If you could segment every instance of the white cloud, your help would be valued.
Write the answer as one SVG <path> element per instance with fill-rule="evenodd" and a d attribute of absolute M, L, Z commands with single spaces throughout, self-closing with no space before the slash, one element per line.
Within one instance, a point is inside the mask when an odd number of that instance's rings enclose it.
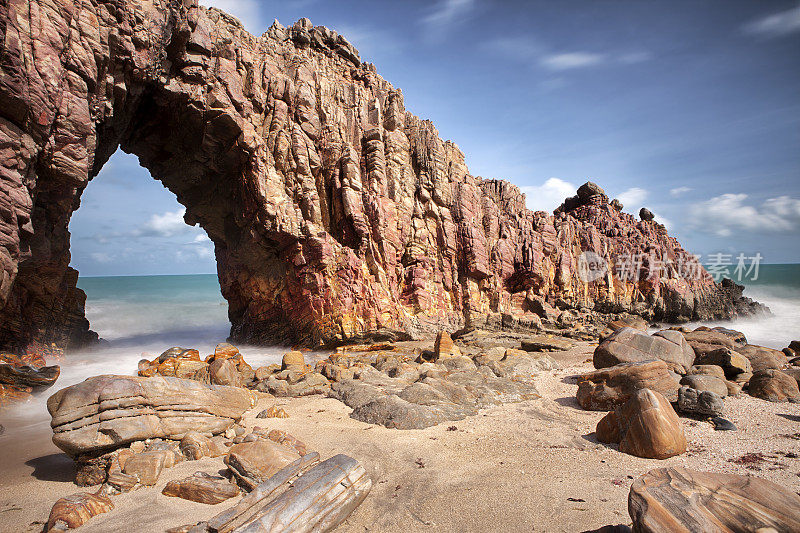
<path fill-rule="evenodd" d="M 636 187 L 632 187 L 621 193 L 616 197 L 623 205 L 627 207 L 629 211 L 633 209 L 642 207 L 643 202 L 648 196 L 648 191 L 644 189 Z"/>
<path fill-rule="evenodd" d="M 786 35 L 800 31 L 800 4 L 797 7 L 784 11 L 772 14 L 752 21 L 744 25 L 743 29 L 747 33 L 769 38 L 778 37 Z"/>
<path fill-rule="evenodd" d="M 193 229 L 184 222 L 185 208 L 172 212 L 167 212 L 163 214 L 153 214 L 150 218 L 142 227 L 134 231 L 134 235 L 141 236 L 146 236 L 169 237 L 190 232 Z"/>
<path fill-rule="evenodd" d="M 526 204 L 528 208 L 533 211 L 542 211 L 551 212 L 559 206 L 567 198 L 575 195 L 577 190 L 577 186 L 563 180 L 556 178 L 549 178 L 545 183 L 539 186 L 525 186 L 520 188 L 522 192 L 526 194 Z"/>
<path fill-rule="evenodd" d="M 469 13 L 475 7 L 475 0 L 439 0 L 430 13 L 421 19 L 422 24 L 426 27 L 428 37 L 432 39 L 438 39 L 442 38 L 447 30 L 454 25 L 464 20 Z"/>
<path fill-rule="evenodd" d="M 192 242 L 192 244 L 198 244 L 211 242 L 211 241 L 207 234 L 204 233 L 196 235 Z"/>
<path fill-rule="evenodd" d="M 267 29 L 260 7 L 260 2 L 257 0 L 201 0 L 200 4 L 209 7 L 215 7 L 237 18 L 245 27 L 249 32 L 255 35 L 259 35 Z"/>
<path fill-rule="evenodd" d="M 90 258 L 94 261 L 98 263 L 105 264 L 112 262 L 114 258 L 111 254 L 98 252 L 90 253 Z"/>
<path fill-rule="evenodd" d="M 596 66 L 606 61 L 606 56 L 602 54 L 586 52 L 571 52 L 569 53 L 563 53 L 548 55 L 540 58 L 540 64 L 546 68 L 553 70 L 559 71 Z"/>
<path fill-rule="evenodd" d="M 674 197 L 678 197 L 683 195 L 693 190 L 692 188 L 684 186 L 674 188 L 670 190 L 670 195 Z"/>
<path fill-rule="evenodd" d="M 728 237 L 739 231 L 755 233 L 765 233 L 788 232 L 800 230 L 800 199 L 783 196 L 768 199 L 759 206 L 745 203 L 749 196 L 745 194 L 724 194 L 703 202 L 693 204 L 690 208 L 690 224 L 698 230 L 711 233 L 723 237 Z"/>

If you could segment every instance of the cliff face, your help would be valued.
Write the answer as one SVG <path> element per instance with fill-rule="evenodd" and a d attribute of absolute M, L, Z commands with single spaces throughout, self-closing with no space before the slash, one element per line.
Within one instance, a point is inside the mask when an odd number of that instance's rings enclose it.
<path fill-rule="evenodd" d="M 95 339 L 83 314 L 84 294 L 75 287 L 77 273 L 70 268 L 68 221 L 87 185 L 118 147 L 132 154 L 187 207 L 186 222 L 202 226 L 214 242 L 222 291 L 230 306 L 232 338 L 240 342 L 335 342 L 377 332 L 421 333 L 434 328 L 479 324 L 500 314 L 523 315 L 543 300 L 612 311 L 631 310 L 656 318 L 677 320 L 731 316 L 737 294 L 722 291 L 704 271 L 698 279 L 683 279 L 673 267 L 646 281 L 624 280 L 612 272 L 590 284 L 576 273 L 580 254 L 588 249 L 613 262 L 619 254 L 644 252 L 675 265 L 689 257 L 657 222 L 638 222 L 609 205 L 605 196 L 594 194 L 566 204 L 556 215 L 527 211 L 523 195 L 513 184 L 470 176 L 457 145 L 440 139 L 434 126 L 405 111 L 402 93 L 383 80 L 345 39 L 304 19 L 287 29 L 276 24 L 259 38 L 249 35 L 236 20 L 217 10 L 198 7 L 195 0 L 121 2 L 114 0 L 0 0 L 0 347 L 23 349 L 33 341 L 75 346 Z"/>

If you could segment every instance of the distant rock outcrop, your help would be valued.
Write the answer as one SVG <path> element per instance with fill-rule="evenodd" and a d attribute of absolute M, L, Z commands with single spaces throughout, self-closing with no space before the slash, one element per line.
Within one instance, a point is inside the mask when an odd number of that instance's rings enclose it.
<path fill-rule="evenodd" d="M 0 11 L 0 329 L 0 347 L 23 350 L 34 340 L 74 347 L 96 339 L 84 317 L 85 296 L 76 286 L 77 272 L 70 267 L 68 222 L 89 182 L 118 148 L 131 153 L 186 206 L 185 221 L 202 227 L 214 243 L 222 294 L 228 300 L 232 339 L 253 343 L 282 341 L 312 345 L 376 336 L 389 338 L 486 323 L 488 317 L 526 313 L 536 299 L 672 321 L 729 317 L 736 313 L 742 290 L 729 285 L 723 291 L 659 223 L 637 220 L 612 206 L 599 186 L 587 183 L 554 214 L 526 210 L 524 194 L 510 183 L 471 176 L 456 144 L 441 140 L 434 125 L 406 111 L 402 93 L 378 75 L 340 34 L 302 19 L 289 29 L 276 23 L 259 38 L 248 34 L 237 20 L 218 10 L 199 7 L 195 0 L 81 1 L 7 0 Z M 581 253 L 591 251 L 616 268 L 627 256 L 645 257 L 636 270 L 640 280 L 620 275 L 615 268 L 589 283 L 579 275 Z M 686 265 L 698 276 L 684 275 Z"/>

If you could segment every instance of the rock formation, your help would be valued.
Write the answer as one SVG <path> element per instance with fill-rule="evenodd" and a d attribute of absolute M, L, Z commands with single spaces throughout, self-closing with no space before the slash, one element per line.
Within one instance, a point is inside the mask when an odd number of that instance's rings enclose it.
<path fill-rule="evenodd" d="M 203 227 L 214 243 L 222 294 L 228 300 L 232 339 L 252 343 L 283 341 L 316 345 L 375 335 L 395 336 L 484 323 L 489 315 L 522 315 L 540 301 L 619 312 L 627 310 L 649 318 L 675 321 L 727 317 L 750 307 L 735 284 L 718 285 L 658 222 L 637 220 L 611 206 L 601 188 L 589 183 L 554 214 L 526 210 L 524 194 L 510 183 L 471 176 L 456 144 L 441 140 L 434 125 L 406 111 L 402 93 L 382 78 L 341 35 L 304 18 L 288 29 L 276 23 L 260 37 L 249 35 L 238 21 L 218 10 L 199 7 L 195 0 L 143 0 L 138 2 L 57 0 L 5 0 L 0 17 L 0 346 L 22 351 L 35 340 L 74 348 L 96 338 L 84 316 L 85 295 L 76 286 L 78 272 L 70 268 L 68 223 L 85 189 L 116 149 L 131 153 L 186 206 L 185 222 Z M 578 269 L 583 251 L 592 251 L 617 268 L 629 255 L 641 256 L 640 280 L 618 275 L 615 267 L 591 284 L 581 280 Z"/>

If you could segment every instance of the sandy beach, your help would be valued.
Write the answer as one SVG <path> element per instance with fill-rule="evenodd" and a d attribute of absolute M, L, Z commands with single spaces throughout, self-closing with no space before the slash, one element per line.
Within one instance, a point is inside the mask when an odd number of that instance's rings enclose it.
<path fill-rule="evenodd" d="M 351 409 L 335 399 L 317 396 L 262 401 L 245 415 L 243 426 L 287 430 L 325 458 L 342 452 L 359 460 L 373 479 L 373 489 L 365 501 L 337 531 L 584 531 L 610 524 L 629 524 L 627 497 L 632 480 L 655 467 L 680 466 L 700 470 L 760 476 L 800 492 L 800 410 L 796 404 L 775 404 L 743 395 L 725 400 L 728 417 L 739 429 L 734 432 L 715 431 L 709 422 L 681 418 L 690 445 L 687 453 L 662 461 L 636 458 L 596 441 L 593 432 L 603 412 L 582 411 L 575 401 L 575 374 L 592 369 L 589 360 L 595 344 L 583 343 L 573 350 L 551 354 L 563 368 L 538 374 L 537 385 L 543 398 L 484 410 L 476 416 L 420 430 L 394 430 L 350 419 Z M 82 490 L 73 484 L 74 463 L 49 442 L 50 434 L 16 435 L 10 430 L 0 437 L 0 451 L 8 458 L 0 475 L 0 531 L 40 531 L 56 499 Z M 166 482 L 200 471 L 216 473 L 224 469 L 221 458 L 186 461 L 164 471 L 157 485 L 114 497 L 114 511 L 94 518 L 81 528 L 86 533 L 119 530 L 121 523 L 136 531 L 159 531 L 208 518 L 233 505 L 227 501 L 212 507 L 160 494 Z M 256 419 L 255 414 L 276 403 L 290 414 L 289 419 Z"/>

